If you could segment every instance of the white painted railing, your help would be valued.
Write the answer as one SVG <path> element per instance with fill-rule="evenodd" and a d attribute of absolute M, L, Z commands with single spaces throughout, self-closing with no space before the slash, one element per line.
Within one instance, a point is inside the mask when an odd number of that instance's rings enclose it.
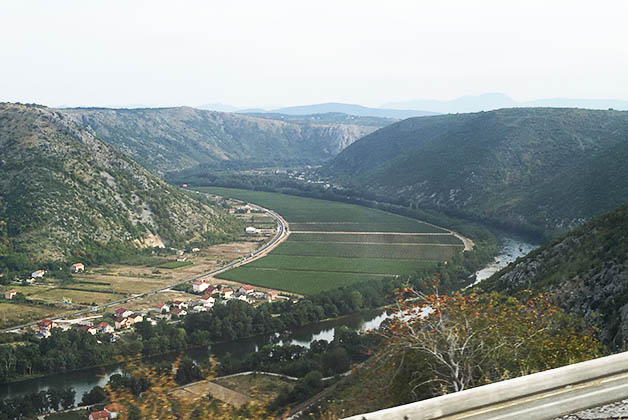
<path fill-rule="evenodd" d="M 487 385 L 414 403 L 350 417 L 345 420 L 428 420 L 445 419 L 486 420 L 509 419 L 536 420 L 549 419 L 620 400 L 628 398 L 628 352 L 625 352 L 505 381 Z"/>

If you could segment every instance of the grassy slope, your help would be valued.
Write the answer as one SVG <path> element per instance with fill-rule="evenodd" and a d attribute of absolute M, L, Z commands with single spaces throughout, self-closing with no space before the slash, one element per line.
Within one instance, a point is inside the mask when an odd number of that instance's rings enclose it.
<path fill-rule="evenodd" d="M 324 170 L 342 182 L 391 198 L 400 199 L 505 224 L 536 229 L 543 232 L 563 230 L 604 211 L 608 211 L 625 201 L 628 194 L 628 168 L 623 163 L 628 155 L 628 112 L 540 108 L 502 109 L 501 110 L 471 114 L 450 115 L 409 119 L 384 128 L 359 140 L 340 153 Z"/>

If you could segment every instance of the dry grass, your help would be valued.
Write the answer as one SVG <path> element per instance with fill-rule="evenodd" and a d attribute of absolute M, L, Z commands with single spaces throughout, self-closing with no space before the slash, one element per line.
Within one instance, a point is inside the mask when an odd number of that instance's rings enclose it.
<path fill-rule="evenodd" d="M 4 328 L 49 317 L 55 316 L 68 311 L 61 308 L 57 308 L 37 305 L 18 304 L 8 303 L 0 303 L 0 327 Z"/>

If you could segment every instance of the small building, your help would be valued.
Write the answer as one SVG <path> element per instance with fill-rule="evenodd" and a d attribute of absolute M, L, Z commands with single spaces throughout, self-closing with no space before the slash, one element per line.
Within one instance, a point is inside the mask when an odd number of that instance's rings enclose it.
<path fill-rule="evenodd" d="M 256 234 L 260 231 L 254 227 L 250 226 L 245 228 L 245 233 L 250 234 Z"/>
<path fill-rule="evenodd" d="M 114 328 L 109 324 L 106 322 L 101 322 L 96 326 L 98 330 L 98 332 L 102 333 L 109 334 L 114 332 Z"/>
<path fill-rule="evenodd" d="M 78 330 L 86 332 L 92 335 L 95 335 L 98 331 L 98 329 L 96 327 L 87 325 L 83 325 L 79 327 L 78 326 Z"/>
<path fill-rule="evenodd" d="M 201 250 L 198 248 L 192 248 L 192 249 L 191 251 L 195 253 L 199 252 Z"/>
<path fill-rule="evenodd" d="M 11 290 L 6 291 L 4 295 L 5 299 L 11 300 L 17 293 L 17 290 L 13 289 L 9 289 Z"/>
<path fill-rule="evenodd" d="M 169 312 L 170 310 L 170 306 L 162 302 L 158 302 L 155 306 L 155 308 L 158 312 L 162 313 L 163 312 Z"/>
<path fill-rule="evenodd" d="M 183 256 L 179 257 L 175 260 L 178 262 L 185 262 L 187 261 L 187 257 Z"/>
<path fill-rule="evenodd" d="M 224 299 L 231 299 L 233 296 L 234 291 L 230 288 L 227 287 L 222 289 L 221 293 Z"/>
<path fill-rule="evenodd" d="M 109 414 L 104 410 L 99 410 L 101 411 L 96 411 L 89 414 L 88 420 L 94 420 L 109 419 Z"/>
<path fill-rule="evenodd" d="M 204 306 L 209 307 L 213 307 L 213 306 L 215 302 L 215 298 L 210 294 L 207 293 L 203 295 L 200 300 L 203 305 Z"/>
<path fill-rule="evenodd" d="M 192 308 L 192 311 L 197 313 L 201 312 L 205 312 L 209 310 L 208 309 L 206 306 L 201 305 L 197 305 Z"/>
<path fill-rule="evenodd" d="M 37 270 L 32 273 L 31 276 L 34 279 L 39 278 L 43 278 L 45 271 L 40 269 L 41 270 Z"/>
<path fill-rule="evenodd" d="M 173 301 L 172 303 L 172 307 L 174 308 L 183 309 L 187 309 L 188 307 L 188 303 L 183 301 Z"/>
<path fill-rule="evenodd" d="M 182 256 L 185 252 L 184 250 L 178 249 L 180 250 L 176 250 L 177 257 L 178 256 Z"/>
<path fill-rule="evenodd" d="M 120 404 L 116 403 L 112 403 L 110 404 L 105 406 L 104 409 L 108 414 L 110 419 L 116 419 L 123 410 L 123 406 Z"/>
<path fill-rule="evenodd" d="M 172 309 L 171 313 L 178 316 L 183 316 L 187 315 L 187 311 L 184 309 L 182 309 L 177 307 L 173 309 Z"/>
<path fill-rule="evenodd" d="M 117 316 L 122 318 L 126 318 L 133 314 L 133 312 L 125 308 L 119 308 L 115 310 L 116 317 Z"/>
<path fill-rule="evenodd" d="M 244 294 L 248 295 L 253 293 L 255 292 L 255 288 L 249 285 L 242 285 L 238 290 L 238 292 Z"/>
<path fill-rule="evenodd" d="M 80 272 L 84 272 L 84 264 L 82 263 L 76 263 L 71 266 L 71 272 L 76 273 Z"/>
<path fill-rule="evenodd" d="M 193 291 L 197 293 L 200 293 L 206 290 L 209 286 L 209 284 L 205 282 L 200 281 L 197 281 L 193 282 Z"/>

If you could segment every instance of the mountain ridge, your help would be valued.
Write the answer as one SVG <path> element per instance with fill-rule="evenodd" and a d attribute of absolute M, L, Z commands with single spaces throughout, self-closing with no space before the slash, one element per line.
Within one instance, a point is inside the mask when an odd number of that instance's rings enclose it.
<path fill-rule="evenodd" d="M 126 153 L 148 168 L 160 174 L 190 168 L 200 164 L 220 166 L 224 164 L 256 164 L 263 165 L 319 163 L 330 159 L 346 146 L 358 138 L 373 131 L 377 128 L 352 124 L 330 124 L 286 122 L 234 113 L 225 113 L 200 110 L 189 107 L 132 109 L 78 108 L 61 110 L 79 125 L 94 132 L 99 137 Z"/>
<path fill-rule="evenodd" d="M 123 246 L 130 248 L 215 242 L 231 235 L 238 224 L 225 215 L 170 186 L 141 166 L 74 123 L 60 111 L 40 106 L 0 103 L 0 148 L 3 152 L 0 168 L 0 219 L 6 221 L 8 237 L 12 250 L 35 261 L 64 260 L 72 255 L 97 253 L 110 246 Z"/>
<path fill-rule="evenodd" d="M 628 196 L 628 169 L 621 163 L 628 154 L 628 112 L 541 108 L 515 108 L 469 114 L 454 114 L 408 119 L 383 128 L 362 138 L 344 150 L 320 171 L 336 183 L 397 200 L 404 200 L 409 205 L 430 207 L 496 223 L 504 227 L 522 228 L 533 232 L 552 235 L 576 226 L 596 215 L 620 206 Z"/>

